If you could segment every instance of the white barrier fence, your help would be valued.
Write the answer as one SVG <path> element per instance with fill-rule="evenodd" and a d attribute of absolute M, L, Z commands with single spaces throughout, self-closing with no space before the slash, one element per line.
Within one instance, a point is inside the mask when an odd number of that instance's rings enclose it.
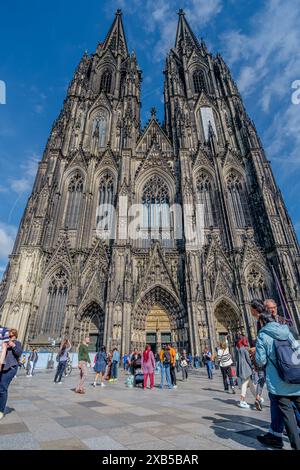
<path fill-rule="evenodd" d="M 56 368 L 57 364 L 56 360 L 57 352 L 38 352 L 38 360 L 35 367 L 36 370 L 43 370 Z M 70 352 L 69 354 L 71 361 L 72 367 L 77 367 L 78 363 L 78 353 L 74 353 Z M 90 352 L 89 355 L 91 360 L 91 364 L 93 365 L 96 352 Z M 23 353 L 26 357 L 26 365 L 27 363 L 28 357 L 30 353 L 31 352 L 25 352 Z M 22 355 L 21 360 L 23 356 L 24 355 Z M 52 367 L 51 365 L 52 362 Z"/>

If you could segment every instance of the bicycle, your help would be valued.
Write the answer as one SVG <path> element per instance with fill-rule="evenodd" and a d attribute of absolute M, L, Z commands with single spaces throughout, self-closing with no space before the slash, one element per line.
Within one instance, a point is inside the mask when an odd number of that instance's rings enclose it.
<path fill-rule="evenodd" d="M 65 377 L 67 377 L 71 375 L 73 369 L 71 360 L 68 356 L 67 362 L 64 373 Z"/>

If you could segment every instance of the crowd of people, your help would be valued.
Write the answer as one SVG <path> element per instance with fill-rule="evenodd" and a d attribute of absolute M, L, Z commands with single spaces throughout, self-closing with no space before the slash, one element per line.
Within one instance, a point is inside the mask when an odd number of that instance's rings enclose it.
<path fill-rule="evenodd" d="M 270 403 L 270 426 L 267 433 L 257 437 L 262 444 L 279 449 L 283 447 L 283 433 L 285 428 L 292 447 L 300 451 L 300 353 L 298 331 L 277 315 L 277 304 L 270 298 L 264 302 L 255 299 L 251 304 L 251 313 L 256 323 L 257 331 L 256 340 L 251 343 L 245 335 L 239 335 L 234 345 L 225 338 L 212 352 L 207 346 L 203 351 L 201 357 L 193 357 L 184 350 L 180 352 L 170 343 L 162 346 L 155 354 L 148 344 L 142 352 L 136 349 L 120 358 L 120 354 L 117 348 L 107 352 L 104 346 L 96 353 L 93 365 L 89 353 L 90 338 L 85 338 L 80 345 L 78 355 L 79 380 L 74 392 L 81 394 L 86 393 L 85 385 L 88 375 L 88 368 L 92 366 L 95 374 L 92 386 L 96 387 L 99 381 L 101 387 L 105 387 L 107 382 L 117 382 L 119 373 L 119 367 L 122 362 L 125 373 L 127 387 L 141 386 L 145 391 L 149 387 L 153 391 L 155 384 L 155 374 L 160 376 L 159 388 L 177 389 L 177 375 L 181 370 L 182 382 L 187 381 L 190 369 L 206 366 L 208 380 L 213 380 L 214 370 L 219 369 L 223 380 L 224 392 L 235 394 L 240 387 L 240 397 L 236 404 L 243 409 L 249 409 L 249 391 L 253 396 L 253 410 L 262 411 L 264 400 L 262 396 L 265 383 L 268 391 Z M 2 345 L 0 356 L 0 420 L 4 417 L 8 388 L 19 367 L 25 368 L 26 359 L 23 353 L 21 343 L 17 340 L 18 334 L 15 329 L 7 330 L 0 328 L 0 338 Z M 56 358 L 57 367 L 53 383 L 61 384 L 72 345 L 66 338 L 62 343 Z M 29 355 L 27 363 L 27 375 L 31 377 L 38 359 L 38 352 L 34 348 Z"/>

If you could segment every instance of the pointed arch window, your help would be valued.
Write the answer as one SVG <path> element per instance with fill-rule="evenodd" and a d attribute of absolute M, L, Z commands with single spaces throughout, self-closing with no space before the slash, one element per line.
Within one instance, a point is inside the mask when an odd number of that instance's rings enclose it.
<path fill-rule="evenodd" d="M 202 128 L 202 134 L 206 142 L 207 141 L 209 140 L 210 130 L 210 126 L 211 126 L 216 136 L 218 136 L 215 119 L 214 112 L 212 108 L 207 106 L 202 106 L 199 111 L 201 128 Z"/>
<path fill-rule="evenodd" d="M 170 196 L 168 187 L 165 181 L 158 175 L 154 175 L 148 179 L 144 187 L 142 196 L 143 212 L 143 230 L 148 232 L 148 239 L 163 239 L 170 238 L 170 231 L 172 228 L 170 208 Z"/>
<path fill-rule="evenodd" d="M 112 219 L 113 215 L 114 199 L 114 178 L 112 174 L 107 170 L 100 178 L 99 187 L 99 206 L 101 215 L 97 214 L 97 228 L 100 229 L 107 230 L 111 228 Z M 106 209 L 102 210 L 100 209 L 104 207 L 105 204 Z M 108 209 L 111 208 L 111 210 Z"/>
<path fill-rule="evenodd" d="M 207 91 L 204 73 L 202 70 L 197 70 L 193 73 L 193 77 L 194 91 L 196 93 L 201 93 L 202 90 Z"/>
<path fill-rule="evenodd" d="M 99 111 L 94 119 L 93 124 L 93 139 L 95 139 L 99 148 L 104 148 L 106 144 L 107 137 L 108 121 L 108 115 L 106 111 L 104 110 L 100 110 L 102 111 Z"/>
<path fill-rule="evenodd" d="M 261 272 L 254 266 L 249 271 L 246 278 L 247 279 L 247 283 L 249 298 L 250 301 L 254 299 L 263 299 L 268 298 L 268 290 L 266 286 L 264 278 Z"/>
<path fill-rule="evenodd" d="M 203 171 L 197 176 L 196 183 L 198 198 L 198 202 L 203 205 L 204 215 L 204 224 L 205 228 L 211 227 L 216 225 L 215 204 L 215 200 L 213 184 L 211 176 L 207 172 Z"/>
<path fill-rule="evenodd" d="M 67 207 L 65 219 L 65 226 L 71 229 L 74 229 L 78 227 L 79 220 L 82 203 L 83 197 L 83 190 L 84 180 L 82 174 L 78 172 L 72 176 L 68 186 Z"/>
<path fill-rule="evenodd" d="M 109 70 L 105 70 L 102 75 L 101 77 L 100 86 L 100 90 L 105 92 L 106 93 L 110 93 L 111 91 L 112 76 L 112 72 Z"/>
<path fill-rule="evenodd" d="M 63 269 L 59 269 L 56 273 L 51 279 L 48 286 L 47 299 L 45 311 L 44 320 L 42 325 L 41 330 L 43 334 L 56 335 L 60 336 L 62 331 L 64 320 L 65 315 L 65 311 L 68 295 L 68 278 L 67 274 Z"/>
<path fill-rule="evenodd" d="M 232 214 L 233 221 L 236 228 L 242 228 L 249 224 L 250 220 L 246 197 L 244 184 L 241 176 L 234 172 L 232 172 L 228 175 L 227 179 L 228 197 L 230 210 Z"/>

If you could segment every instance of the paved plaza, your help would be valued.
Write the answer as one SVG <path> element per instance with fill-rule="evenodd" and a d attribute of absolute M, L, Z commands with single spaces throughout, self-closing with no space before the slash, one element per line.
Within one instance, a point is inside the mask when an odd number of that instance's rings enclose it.
<path fill-rule="evenodd" d="M 214 380 L 208 380 L 204 369 L 192 371 L 188 382 L 181 382 L 181 374 L 178 374 L 178 388 L 171 390 L 161 390 L 157 387 L 153 390 L 137 388 L 131 389 L 125 387 L 124 382 L 125 375 L 122 370 L 118 382 L 110 384 L 105 388 L 91 386 L 94 375 L 90 369 L 86 395 L 74 394 L 74 388 L 77 381 L 77 370 L 75 369 L 62 385 L 53 384 L 53 371 L 39 372 L 32 378 L 25 377 L 23 371 L 13 382 L 10 388 L 8 406 L 9 412 L 0 423 L 0 449 L 68 449 L 72 450 L 89 449 L 99 450 L 128 449 L 162 450 L 211 449 L 263 449 L 256 439 L 256 435 L 266 432 L 269 424 L 269 404 L 267 400 L 262 413 L 255 410 L 243 410 L 237 407 L 239 395 L 226 394 L 223 390 L 220 371 L 215 371 Z M 285 450 L 290 448 L 285 436 Z M 156 375 L 156 386 L 160 378 Z"/>

